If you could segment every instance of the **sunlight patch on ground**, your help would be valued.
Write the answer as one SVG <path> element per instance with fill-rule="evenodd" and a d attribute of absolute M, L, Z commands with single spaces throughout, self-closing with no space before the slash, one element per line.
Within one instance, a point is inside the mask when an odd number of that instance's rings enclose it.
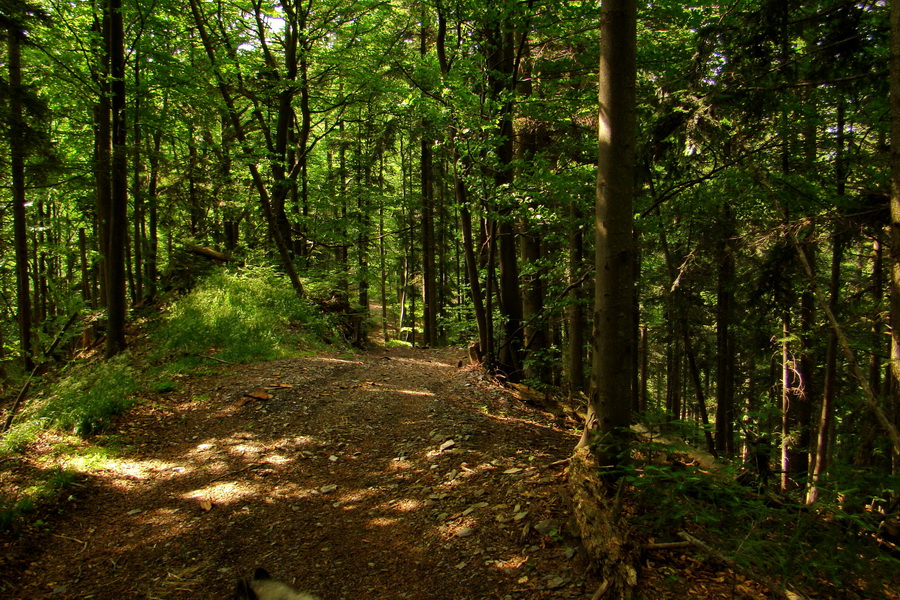
<path fill-rule="evenodd" d="M 456 369 L 455 365 L 452 365 L 440 362 L 437 362 L 429 360 L 425 360 L 406 358 L 393 358 L 398 362 L 405 363 L 427 367 L 438 367 L 447 369 L 451 368 Z"/>
<path fill-rule="evenodd" d="M 183 500 L 196 503 L 207 511 L 210 508 L 204 508 L 202 504 L 205 500 L 214 504 L 229 504 L 237 502 L 249 497 L 257 495 L 259 491 L 255 486 L 242 484 L 235 481 L 221 481 L 211 483 L 207 486 L 186 492 L 179 497 Z"/>
<path fill-rule="evenodd" d="M 472 518 L 465 518 L 454 522 L 445 524 L 439 527 L 439 534 L 446 540 L 458 537 L 464 537 L 471 532 L 477 522 Z"/>
<path fill-rule="evenodd" d="M 370 390 L 373 392 L 378 392 L 382 393 L 389 392 L 395 393 L 415 396 L 434 397 L 435 395 L 434 393 L 425 391 L 409 390 L 399 389 L 389 389 L 385 390 Z"/>
<path fill-rule="evenodd" d="M 159 476 L 159 472 L 174 472 L 180 474 L 193 470 L 182 465 L 156 460 L 133 461 L 107 457 L 102 459 L 95 456 L 73 456 L 63 462 L 64 466 L 80 472 L 94 472 L 101 476 L 108 476 L 141 480 Z"/>
<path fill-rule="evenodd" d="M 277 465 L 292 462 L 292 459 L 276 453 L 264 455 L 261 460 L 269 464 Z"/>
<path fill-rule="evenodd" d="M 368 524 L 377 527 L 389 527 L 394 526 L 400 523 L 400 519 L 391 517 L 374 517 L 368 521 Z"/>
<path fill-rule="evenodd" d="M 489 564 L 495 568 L 502 571 L 510 571 L 519 569 L 527 563 L 529 559 L 527 555 L 518 554 L 503 560 L 497 559 L 499 560 L 491 561 Z"/>
<path fill-rule="evenodd" d="M 410 498 L 404 499 L 397 499 L 388 503 L 388 507 L 392 510 L 398 512 L 412 512 L 420 509 L 425 506 L 421 500 Z"/>
<path fill-rule="evenodd" d="M 359 365 L 364 364 L 360 361 L 343 359 L 331 358 L 320 357 L 312 360 L 311 362 L 320 362 L 333 363 L 355 365 Z"/>

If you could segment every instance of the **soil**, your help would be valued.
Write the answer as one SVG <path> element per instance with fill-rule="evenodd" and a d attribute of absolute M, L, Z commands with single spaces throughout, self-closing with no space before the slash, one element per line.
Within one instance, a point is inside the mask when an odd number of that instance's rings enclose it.
<path fill-rule="evenodd" d="M 230 598 L 237 581 L 262 566 L 276 578 L 326 599 L 497 599 L 592 598 L 601 585 L 569 523 L 565 464 L 579 438 L 579 424 L 541 401 L 540 395 L 503 388 L 466 363 L 464 349 L 377 348 L 363 353 L 344 353 L 239 365 L 211 363 L 205 374 L 182 378 L 176 390 L 145 399 L 117 424 L 114 433 L 82 443 L 84 455 L 99 444 L 103 449 L 59 502 L 30 515 L 27 523 L 0 535 L 0 597 L 5 599 L 180 600 Z M 694 551 L 655 551 L 642 559 L 639 597 L 655 600 L 693 598 L 766 599 L 767 590 Z M 63 459 L 45 442 L 0 465 L 0 494 Z"/>
<path fill-rule="evenodd" d="M 297 358 L 245 365 L 215 365 L 216 374 L 185 379 L 180 389 L 139 404 L 118 426 L 118 433 L 106 441 L 117 445 L 116 459 L 82 477 L 56 511 L 14 535 L 4 534 L 0 580 L 4 598 L 187 599 L 228 598 L 237 581 L 261 565 L 274 576 L 325 598 L 585 598 L 597 587 L 566 528 L 563 462 L 577 441 L 575 424 L 517 400 L 474 368 L 460 365 L 465 353 L 462 349 L 378 349 L 364 353 Z M 28 460 L 38 460 L 41 451 L 31 451 Z"/>

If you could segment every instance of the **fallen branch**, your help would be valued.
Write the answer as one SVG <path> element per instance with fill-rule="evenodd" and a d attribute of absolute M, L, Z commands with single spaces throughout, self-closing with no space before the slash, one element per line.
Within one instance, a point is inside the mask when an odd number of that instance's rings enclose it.
<path fill-rule="evenodd" d="M 692 536 L 684 531 L 680 531 L 677 535 L 689 544 L 699 548 L 709 555 L 745 577 L 754 580 L 767 588 L 778 597 L 787 600 L 805 600 L 805 597 L 801 595 L 786 589 L 762 574 L 757 573 L 748 568 L 744 567 L 717 551 L 701 540 Z"/>

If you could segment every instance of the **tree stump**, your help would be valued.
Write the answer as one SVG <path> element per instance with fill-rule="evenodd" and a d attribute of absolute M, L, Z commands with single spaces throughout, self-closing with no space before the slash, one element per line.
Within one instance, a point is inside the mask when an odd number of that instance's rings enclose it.
<path fill-rule="evenodd" d="M 585 549 L 593 564 L 603 577 L 603 584 L 594 595 L 594 600 L 605 598 L 620 600 L 630 600 L 637 583 L 639 550 L 630 540 L 628 524 L 621 518 L 621 494 L 618 486 L 605 481 L 601 474 L 601 468 L 596 458 L 589 448 L 581 448 L 575 453 L 570 462 L 568 477 L 568 485 L 573 517 Z"/>

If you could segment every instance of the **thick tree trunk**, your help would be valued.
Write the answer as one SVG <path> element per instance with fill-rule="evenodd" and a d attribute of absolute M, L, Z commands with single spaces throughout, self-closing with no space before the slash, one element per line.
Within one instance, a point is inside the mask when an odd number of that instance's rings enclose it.
<path fill-rule="evenodd" d="M 122 12 L 122 0 L 109 0 L 110 35 L 109 40 L 109 51 L 111 68 L 112 154 L 111 193 L 109 219 L 109 243 L 107 255 L 108 325 L 105 357 L 112 357 L 126 349 L 125 326 L 127 306 L 125 272 L 125 252 L 128 241 L 127 203 L 128 199 L 127 140 L 127 133 L 125 117 L 125 56 L 124 23 Z"/>
<path fill-rule="evenodd" d="M 7 32 L 9 86 L 10 90 L 9 107 L 10 112 L 9 131 L 11 177 L 12 185 L 13 221 L 16 263 L 17 307 L 21 357 L 25 370 L 30 372 L 34 367 L 34 346 L 32 336 L 32 314 L 29 280 L 28 235 L 26 220 L 26 203 L 24 163 L 26 154 L 24 136 L 20 37 L 22 32 L 11 26 Z"/>
<path fill-rule="evenodd" d="M 640 554 L 638 547 L 627 538 L 629 528 L 622 515 L 624 480 L 616 484 L 602 477 L 602 465 L 587 447 L 577 450 L 570 463 L 568 474 L 568 483 L 571 511 L 584 548 L 591 560 L 591 564 L 597 565 L 603 580 L 601 587 L 592 597 L 619 600 L 626 600 L 633 597 L 633 590 L 637 585 Z"/>
<path fill-rule="evenodd" d="M 599 100 L 599 140 L 595 239 L 596 265 L 592 374 L 588 417 L 579 447 L 587 445 L 593 432 L 600 433 L 604 442 L 598 449 L 606 462 L 617 462 L 627 446 L 627 431 L 631 419 L 633 351 L 632 325 L 634 320 L 633 227 L 636 49 L 636 2 L 632 0 L 604 0 L 602 5 Z"/>

